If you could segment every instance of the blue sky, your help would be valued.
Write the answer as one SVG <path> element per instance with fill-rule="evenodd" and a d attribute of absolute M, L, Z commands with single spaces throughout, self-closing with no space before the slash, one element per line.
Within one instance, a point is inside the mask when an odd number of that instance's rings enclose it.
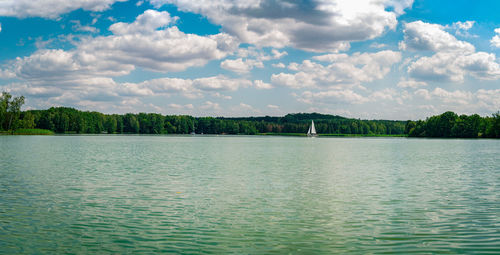
<path fill-rule="evenodd" d="M 27 97 L 25 109 L 43 109 L 55 106 L 65 106 L 108 113 L 155 112 L 166 114 L 188 114 L 196 116 L 246 116 L 279 115 L 295 112 L 316 112 L 371 119 L 419 119 L 450 110 L 462 114 L 478 113 L 484 116 L 500 111 L 500 15 L 500 1 L 364 0 L 270 0 L 229 1 L 151 0 L 137 1 L 115 0 L 1 0 L 0 5 L 0 90 Z"/>

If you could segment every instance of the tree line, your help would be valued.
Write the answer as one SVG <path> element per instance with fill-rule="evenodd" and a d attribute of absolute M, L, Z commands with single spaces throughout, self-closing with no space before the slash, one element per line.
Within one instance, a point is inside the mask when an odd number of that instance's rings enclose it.
<path fill-rule="evenodd" d="M 30 110 L 19 113 L 18 128 L 34 128 L 45 129 L 60 133 L 96 134 L 103 133 L 113 134 L 118 133 L 141 134 L 188 134 L 193 132 L 207 134 L 239 134 L 252 135 L 260 133 L 306 133 L 311 120 L 315 121 L 317 133 L 342 134 L 403 134 L 406 122 L 402 121 L 386 121 L 378 120 L 370 121 L 344 118 L 337 116 L 317 114 L 289 114 L 283 117 L 261 117 L 239 118 L 209 117 L 195 117 L 184 115 L 163 115 L 155 113 L 121 114 L 105 114 L 97 112 L 80 111 L 74 108 L 57 107 L 44 110 Z"/>
<path fill-rule="evenodd" d="M 439 115 L 430 117 L 425 120 L 413 121 L 408 121 L 405 128 L 405 134 L 411 137 L 437 137 L 470 138 L 500 138 L 500 112 L 495 113 L 490 117 L 482 117 L 477 114 L 469 115 L 458 115 L 453 112 L 449 111 Z"/>
<path fill-rule="evenodd" d="M 99 112 L 81 111 L 73 108 L 63 107 L 54 107 L 44 110 L 33 110 L 21 111 L 21 107 L 24 103 L 24 97 L 12 97 L 9 93 L 3 92 L 0 98 L 0 130 L 15 130 L 21 128 L 32 129 L 30 128 L 46 129 L 58 133 L 95 134 L 105 133 L 114 134 L 185 134 L 193 133 L 214 134 L 239 134 L 252 135 L 260 133 L 296 133 L 305 134 L 312 120 L 314 120 L 317 132 L 321 134 L 390 135 L 407 135 L 411 137 L 427 137 L 500 138 L 500 113 L 496 113 L 489 117 L 482 117 L 476 114 L 470 115 L 458 115 L 452 112 L 448 112 L 418 121 L 366 120 L 347 118 L 339 116 L 315 113 L 304 113 L 288 114 L 282 117 L 273 117 L 269 116 L 259 117 L 226 118 L 222 117 L 195 117 L 184 115 L 164 115 L 153 113 L 104 114 Z"/>

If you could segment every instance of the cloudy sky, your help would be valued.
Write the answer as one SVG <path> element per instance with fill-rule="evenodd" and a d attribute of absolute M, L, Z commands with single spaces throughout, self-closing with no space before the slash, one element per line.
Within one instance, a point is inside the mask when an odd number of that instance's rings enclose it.
<path fill-rule="evenodd" d="M 316 112 L 371 119 L 419 119 L 450 110 L 458 113 L 488 115 L 500 110 L 500 1 L 439 0 L 250 0 L 140 0 L 0 0 L 0 90 L 27 97 L 25 109 L 44 109 L 54 106 L 65 106 L 108 113 L 155 112 L 166 114 L 188 114 L 196 116 L 245 116 L 278 115 L 295 112 Z"/>

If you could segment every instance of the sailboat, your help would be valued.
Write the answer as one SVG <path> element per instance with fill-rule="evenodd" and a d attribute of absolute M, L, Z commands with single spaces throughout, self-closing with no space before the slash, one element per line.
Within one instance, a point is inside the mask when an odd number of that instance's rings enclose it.
<path fill-rule="evenodd" d="M 316 137 L 317 135 L 316 130 L 314 125 L 314 121 L 312 121 L 311 125 L 308 130 L 307 135 L 309 137 Z"/>

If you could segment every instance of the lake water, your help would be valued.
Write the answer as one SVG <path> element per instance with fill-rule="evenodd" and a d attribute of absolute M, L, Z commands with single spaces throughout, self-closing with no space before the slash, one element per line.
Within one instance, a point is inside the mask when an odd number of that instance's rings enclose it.
<path fill-rule="evenodd" d="M 319 138 L 240 136 L 104 136 L 0 136 L 0 253 L 142 253 L 165 252 L 184 253 L 291 254 L 372 253 L 500 253 L 500 140 L 461 140 L 386 138 Z"/>

